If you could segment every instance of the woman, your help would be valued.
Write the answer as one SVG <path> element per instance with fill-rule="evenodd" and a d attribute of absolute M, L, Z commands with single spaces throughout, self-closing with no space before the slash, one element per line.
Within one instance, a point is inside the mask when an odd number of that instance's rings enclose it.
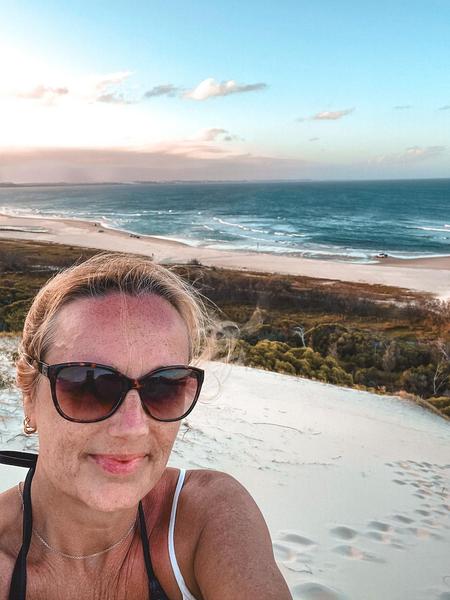
<path fill-rule="evenodd" d="M 39 434 L 39 458 L 3 452 L 3 462 L 31 466 L 24 483 L 0 495 L 0 600 L 125 599 L 175 600 L 288 599 L 292 597 L 275 563 L 268 529 L 255 503 L 238 482 L 224 473 L 206 470 L 182 471 L 166 467 L 181 421 L 195 406 L 203 381 L 203 370 L 189 365 L 207 356 L 213 342 L 207 334 L 211 324 L 199 296 L 172 272 L 137 256 L 102 254 L 60 273 L 46 284 L 37 295 L 26 318 L 17 367 L 17 382 L 24 396 L 24 432 Z"/>

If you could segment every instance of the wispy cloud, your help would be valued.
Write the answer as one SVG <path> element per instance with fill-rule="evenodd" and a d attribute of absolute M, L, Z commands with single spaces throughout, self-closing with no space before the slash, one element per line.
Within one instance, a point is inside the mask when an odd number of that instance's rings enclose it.
<path fill-rule="evenodd" d="M 221 128 L 211 128 L 206 130 L 200 135 L 199 139 L 205 141 L 224 141 L 228 142 L 233 141 L 242 141 L 241 137 L 230 133 L 228 130 Z"/>
<path fill-rule="evenodd" d="M 117 90 L 130 76 L 132 73 L 129 71 L 122 71 L 120 72 L 113 73 L 100 77 L 93 81 L 93 93 L 94 101 L 111 104 L 129 104 L 132 102 L 126 99 L 123 94 Z"/>
<path fill-rule="evenodd" d="M 219 83 L 214 78 L 207 78 L 191 90 L 185 93 L 183 97 L 190 99 L 200 101 L 215 97 L 227 96 L 232 94 L 249 92 L 262 90 L 268 87 L 266 83 L 240 84 L 233 80 L 224 81 Z"/>
<path fill-rule="evenodd" d="M 355 108 L 350 108 L 348 109 L 339 110 L 333 111 L 325 111 L 317 113 L 310 118 L 313 120 L 337 120 L 342 118 L 354 112 Z"/>
<path fill-rule="evenodd" d="M 397 105 L 393 107 L 395 111 L 396 110 L 404 110 L 411 109 L 412 107 L 412 105 Z"/>
<path fill-rule="evenodd" d="M 448 105 L 444 105 L 438 108 L 438 110 L 442 111 L 449 110 L 450 110 L 450 104 L 446 104 Z"/>
<path fill-rule="evenodd" d="M 115 86 L 123 83 L 127 79 L 129 78 L 132 73 L 129 71 L 121 71 L 119 72 L 111 73 L 107 75 L 94 79 L 94 84 L 96 89 L 100 92 L 110 88 L 111 86 Z"/>
<path fill-rule="evenodd" d="M 41 84 L 36 86 L 28 91 L 19 92 L 15 95 L 20 98 L 34 100 L 43 100 L 47 102 L 51 101 L 57 98 L 68 94 L 70 90 L 66 87 L 49 87 Z"/>
<path fill-rule="evenodd" d="M 403 152 L 381 155 L 377 156 L 369 161 L 371 163 L 389 163 L 393 164 L 398 163 L 406 163 L 415 162 L 432 159 L 441 156 L 446 150 L 446 146 L 441 145 L 429 146 L 425 147 L 416 145 L 406 148 Z"/>
<path fill-rule="evenodd" d="M 103 94 L 97 96 L 96 101 L 99 102 L 111 104 L 132 104 L 132 100 L 127 100 L 122 93 L 111 92 Z"/>
<path fill-rule="evenodd" d="M 174 97 L 181 92 L 181 88 L 178 87 L 172 84 L 163 84 L 161 85 L 155 86 L 149 90 L 144 94 L 144 98 L 148 98 L 159 97 L 163 96 Z"/>
<path fill-rule="evenodd" d="M 230 133 L 227 129 L 216 127 L 201 131 L 193 137 L 181 139 L 176 139 L 155 144 L 151 147 L 146 149 L 151 152 L 163 152 L 166 154 L 196 158 L 206 158 L 213 159 L 238 156 L 242 153 L 231 146 L 223 145 L 223 142 L 238 141 L 243 141 L 240 137 Z"/>

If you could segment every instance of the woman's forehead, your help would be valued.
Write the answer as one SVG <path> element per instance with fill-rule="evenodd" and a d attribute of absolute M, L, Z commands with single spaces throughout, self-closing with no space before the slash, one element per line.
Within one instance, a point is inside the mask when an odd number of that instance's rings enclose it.
<path fill-rule="evenodd" d="M 62 308 L 56 317 L 52 348 L 59 355 L 61 350 L 64 350 L 64 355 L 77 344 L 77 350 L 104 348 L 106 344 L 112 345 L 116 344 L 130 346 L 150 343 L 159 344 L 163 353 L 170 352 L 173 345 L 188 349 L 188 334 L 186 325 L 177 310 L 166 300 L 160 296 L 148 294 L 136 297 L 121 293 L 112 293 L 99 297 L 76 299 Z M 90 356 L 88 360 L 93 360 L 95 356 Z"/>
<path fill-rule="evenodd" d="M 62 308 L 59 315 L 59 324 L 63 324 L 65 320 L 78 321 L 87 320 L 93 320 L 104 325 L 117 325 L 119 320 L 140 321 L 144 327 L 147 322 L 153 324 L 160 322 L 168 327 L 184 324 L 182 317 L 175 308 L 165 299 L 155 294 L 147 294 L 139 296 L 132 296 L 128 294 L 117 292 L 112 292 L 102 296 L 75 299 Z"/>

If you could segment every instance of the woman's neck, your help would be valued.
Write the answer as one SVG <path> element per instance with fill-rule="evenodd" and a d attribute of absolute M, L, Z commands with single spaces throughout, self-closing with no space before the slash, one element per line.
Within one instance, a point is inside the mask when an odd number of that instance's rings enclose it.
<path fill-rule="evenodd" d="M 139 527 L 138 516 L 138 503 L 134 506 L 106 512 L 88 505 L 77 498 L 56 487 L 40 468 L 38 463 L 31 487 L 33 522 L 33 528 L 52 549 L 54 554 L 64 553 L 73 556 L 89 556 L 96 553 L 102 552 L 98 557 L 99 561 L 106 556 L 105 549 L 109 548 L 123 538 L 123 543 L 112 548 L 111 552 L 118 551 L 128 546 L 133 537 L 134 530 Z M 52 552 L 43 542 L 39 540 L 43 553 Z M 132 529 L 133 524 L 137 526 Z"/>

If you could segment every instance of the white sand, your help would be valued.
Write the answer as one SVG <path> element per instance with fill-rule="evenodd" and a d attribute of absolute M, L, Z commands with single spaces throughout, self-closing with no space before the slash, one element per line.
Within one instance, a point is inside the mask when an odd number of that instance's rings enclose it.
<path fill-rule="evenodd" d="M 105 250 L 118 250 L 154 256 L 157 262 L 186 262 L 194 258 L 200 260 L 204 265 L 306 276 L 324 279 L 387 285 L 430 293 L 443 298 L 450 298 L 450 257 L 446 258 L 409 261 L 390 260 L 376 264 L 360 264 L 310 259 L 253 252 L 243 252 L 220 250 L 189 246 L 183 243 L 149 236 L 142 236 L 138 239 L 124 232 L 104 228 L 87 221 L 22 217 L 13 217 L 0 214 L 0 238 L 37 240 Z M 35 228 L 43 228 L 39 233 Z"/>
<path fill-rule="evenodd" d="M 191 468 L 213 468 L 231 473 L 247 487 L 263 511 L 273 538 L 275 556 L 296 600 L 450 600 L 450 423 L 404 400 L 346 389 L 293 377 L 241 367 L 209 363 L 204 398 L 183 424 L 170 461 L 170 465 Z M 1 392 L 0 415 L 10 412 L 11 416 L 0 423 L 0 446 L 19 449 L 34 442 L 22 435 L 13 436 L 20 427 L 20 413 L 14 409 L 11 393 Z M 24 478 L 25 470 L 0 466 L 0 491 Z"/>

